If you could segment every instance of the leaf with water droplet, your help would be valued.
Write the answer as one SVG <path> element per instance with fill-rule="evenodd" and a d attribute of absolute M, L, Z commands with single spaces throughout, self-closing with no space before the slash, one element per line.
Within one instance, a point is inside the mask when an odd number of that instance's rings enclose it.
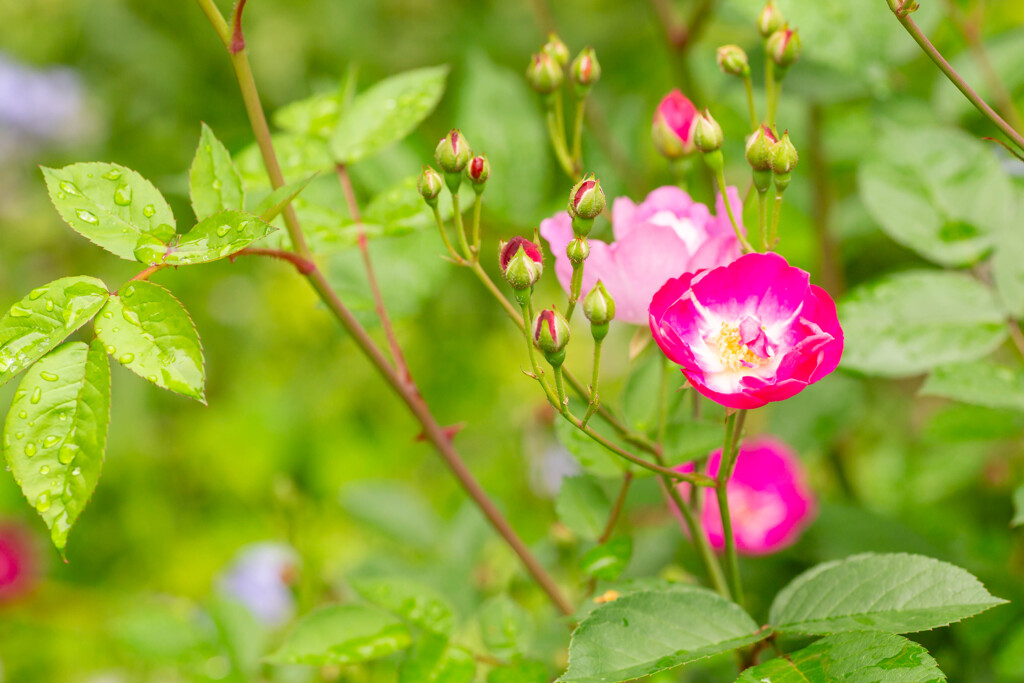
<path fill-rule="evenodd" d="M 86 277 L 70 277 L 60 279 L 38 288 L 12 307 L 0 321 L 0 385 L 4 384 L 19 372 L 43 356 L 89 320 L 100 310 L 109 297 L 105 284 L 96 278 Z"/>
<path fill-rule="evenodd" d="M 301 619 L 278 650 L 266 658 L 269 662 L 283 664 L 330 665 L 358 663 L 380 658 L 409 647 L 411 640 L 409 629 L 396 617 L 376 608 L 363 605 L 332 605 L 315 610 Z"/>
<path fill-rule="evenodd" d="M 255 207 L 251 209 L 251 213 L 258 215 L 260 219 L 269 223 L 282 213 L 287 206 L 302 192 L 318 174 L 314 174 L 306 178 L 283 186 L 270 193 L 259 202 Z"/>
<path fill-rule="evenodd" d="M 26 373 L 5 424 L 4 455 L 27 500 L 34 506 L 49 528 L 54 545 L 63 553 L 69 532 L 90 498 L 98 480 L 103 461 L 109 419 L 110 391 L 109 365 L 101 344 L 96 340 L 90 346 L 82 342 L 67 343 L 48 354 Z M 43 373 L 60 378 L 55 383 L 43 379 Z M 66 412 L 71 412 L 72 419 L 58 419 Z M 9 433 L 22 436 L 14 440 L 8 438 Z M 27 399 L 39 395 L 38 402 Z M 73 468 L 79 470 L 72 479 Z"/>
<path fill-rule="evenodd" d="M 225 146 L 218 140 L 210 128 L 204 123 L 202 127 L 199 144 L 192 163 L 189 176 L 191 202 L 198 220 L 202 220 L 218 212 L 229 210 L 240 210 L 244 208 L 244 193 L 241 176 Z"/>
<path fill-rule="evenodd" d="M 95 326 L 98 339 L 112 355 L 126 368 L 160 387 L 188 396 L 205 403 L 204 392 L 205 374 L 201 343 L 194 325 L 185 308 L 167 289 L 147 281 L 138 281 L 127 284 L 118 295 L 111 297 L 101 315 L 97 317 Z M 104 314 L 108 311 L 113 314 L 109 317 Z"/>
<path fill-rule="evenodd" d="M 448 66 L 435 66 L 404 72 L 381 81 L 357 96 L 341 114 L 331 142 L 331 150 L 337 163 L 350 164 L 379 152 L 411 133 L 435 108 L 443 95 L 449 70 Z M 388 108 L 388 102 L 398 103 Z"/>
<path fill-rule="evenodd" d="M 96 244 L 127 260 L 135 260 L 134 251 L 139 238 L 144 234 L 155 234 L 162 237 L 168 236 L 165 226 L 171 227 L 171 235 L 176 224 L 171 209 L 159 191 L 148 181 L 136 172 L 116 164 L 90 162 L 74 164 L 60 169 L 42 168 L 51 199 L 63 219 L 77 232 Z"/>
<path fill-rule="evenodd" d="M 210 262 L 224 258 L 238 252 L 253 242 L 266 236 L 275 229 L 254 215 L 241 211 L 232 210 L 216 213 L 203 220 L 181 238 L 177 244 L 169 250 L 163 262 L 169 265 L 187 265 Z"/>

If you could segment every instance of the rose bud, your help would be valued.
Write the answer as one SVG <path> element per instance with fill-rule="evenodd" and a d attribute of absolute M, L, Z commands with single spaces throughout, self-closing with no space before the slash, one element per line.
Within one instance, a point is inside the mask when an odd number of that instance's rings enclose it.
<path fill-rule="evenodd" d="M 589 90 L 591 86 L 599 80 L 601 73 L 601 68 L 593 48 L 588 46 L 582 50 L 572 63 L 571 70 L 573 80 L 576 86 L 576 91 L 579 96 L 585 96 Z"/>
<path fill-rule="evenodd" d="M 560 365 L 564 359 L 564 350 L 569 341 L 570 329 L 567 320 L 557 311 L 553 309 L 546 309 L 537 315 L 533 324 L 533 337 L 535 345 L 544 353 L 548 361 L 553 365 Z"/>
<path fill-rule="evenodd" d="M 751 167 L 756 171 L 766 171 L 771 170 L 771 151 L 773 146 L 778 140 L 770 128 L 766 125 L 762 125 L 757 131 L 749 136 L 746 145 L 746 158 Z"/>
<path fill-rule="evenodd" d="M 567 247 L 566 253 L 571 263 L 578 264 L 582 263 L 589 257 L 590 251 L 589 243 L 586 237 L 580 236 L 571 241 Z"/>
<path fill-rule="evenodd" d="M 721 127 L 710 113 L 709 109 L 706 109 L 704 113 L 698 116 L 696 125 L 694 131 L 694 141 L 697 149 L 706 154 L 720 150 L 724 141 L 724 135 Z"/>
<path fill-rule="evenodd" d="M 784 191 L 790 182 L 791 174 L 799 162 L 799 155 L 789 136 L 787 130 L 780 140 L 771 147 L 771 165 L 774 176 L 776 188 L 780 193 Z"/>
<path fill-rule="evenodd" d="M 759 17 L 757 22 L 759 31 L 763 38 L 767 39 L 774 33 L 782 27 L 785 21 L 783 15 L 778 9 L 775 0 L 768 0 Z"/>
<path fill-rule="evenodd" d="M 485 155 L 477 155 L 470 160 L 466 170 L 466 174 L 472 185 L 474 190 L 477 194 L 481 194 L 489 177 L 490 171 L 490 165 Z"/>
<path fill-rule="evenodd" d="M 801 43 L 797 29 L 791 29 L 783 27 L 772 34 L 767 43 L 766 48 L 767 53 L 779 68 L 779 74 L 783 73 L 799 58 L 801 51 Z"/>
<path fill-rule="evenodd" d="M 584 315 L 591 323 L 592 333 L 596 342 L 600 341 L 607 335 L 609 322 L 615 318 L 615 302 L 599 279 L 585 298 L 583 304 Z"/>
<path fill-rule="evenodd" d="M 677 89 L 671 92 L 662 99 L 654 113 L 652 128 L 652 137 L 655 147 L 661 155 L 670 160 L 675 160 L 695 151 L 693 137 L 698 111 L 692 102 Z"/>
<path fill-rule="evenodd" d="M 435 158 L 438 164 L 445 173 L 461 173 L 467 165 L 471 157 L 472 153 L 468 142 L 458 129 L 452 129 L 438 144 L 435 150 Z"/>
<path fill-rule="evenodd" d="M 431 207 L 435 207 L 438 201 L 438 197 L 443 187 L 443 180 L 440 174 L 430 166 L 424 166 L 420 177 L 418 181 L 418 190 L 426 202 Z"/>
<path fill-rule="evenodd" d="M 543 272 L 543 257 L 539 247 L 532 242 L 520 236 L 516 236 L 506 243 L 502 243 L 499 253 L 499 264 L 501 272 L 506 280 L 513 289 L 520 290 L 528 289 L 539 280 Z"/>
<path fill-rule="evenodd" d="M 548 34 L 548 41 L 543 47 L 541 51 L 550 56 L 560 67 L 564 67 L 569 63 L 570 53 L 568 47 L 560 38 L 556 33 L 552 32 Z"/>
<path fill-rule="evenodd" d="M 600 181 L 596 179 L 594 175 L 590 174 L 575 185 L 571 191 L 568 209 L 571 216 L 589 220 L 594 219 L 602 213 L 606 205 L 606 197 L 600 186 Z"/>
<path fill-rule="evenodd" d="M 555 59 L 545 52 L 534 54 L 526 72 L 526 78 L 532 89 L 543 95 L 548 95 L 554 92 L 562 85 L 564 78 L 563 68 L 559 65 Z"/>
<path fill-rule="evenodd" d="M 720 69 L 727 74 L 742 77 L 747 77 L 750 73 L 748 57 L 745 51 L 740 47 L 736 45 L 725 45 L 718 48 L 716 58 Z"/>

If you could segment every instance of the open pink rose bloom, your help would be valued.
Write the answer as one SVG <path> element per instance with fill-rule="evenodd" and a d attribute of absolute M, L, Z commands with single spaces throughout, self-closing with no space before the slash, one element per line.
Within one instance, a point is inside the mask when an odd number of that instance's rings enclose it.
<path fill-rule="evenodd" d="M 704 204 L 694 202 L 686 192 L 674 186 L 665 186 L 652 191 L 640 205 L 624 197 L 615 198 L 612 208 L 612 222 L 615 241 L 610 244 L 594 239 L 590 240 L 590 253 L 583 270 L 582 297 L 586 295 L 600 278 L 616 304 L 616 320 L 641 325 L 648 321 L 648 308 L 653 295 L 670 279 L 680 274 L 728 264 L 740 255 L 741 249 L 725 210 L 724 200 L 719 195 L 714 216 Z M 573 237 L 570 214 L 563 212 L 541 222 L 540 233 L 549 243 L 555 258 L 555 270 L 562 287 L 569 291 L 572 268 L 565 249 Z M 736 188 L 729 187 L 727 191 L 735 214 L 741 215 L 742 209 Z"/>
<path fill-rule="evenodd" d="M 797 456 L 784 444 L 770 437 L 758 437 L 741 444 L 734 473 L 727 486 L 728 499 L 737 551 L 749 555 L 761 555 L 773 553 L 792 545 L 813 519 L 817 509 L 816 500 L 806 481 L 805 473 Z M 716 497 L 705 492 L 699 520 L 715 550 L 724 549 L 724 535 Z M 717 475 L 722 452 L 720 448 L 709 457 L 707 475 Z M 684 499 L 688 498 L 691 486 L 682 482 L 679 487 Z M 679 472 L 693 472 L 692 462 L 676 467 Z"/>
<path fill-rule="evenodd" d="M 682 366 L 682 372 L 699 393 L 729 408 L 750 409 L 791 397 L 836 369 L 843 351 L 843 337 L 832 298 L 822 289 L 809 283 L 809 273 L 789 265 L 779 254 L 750 253 L 726 266 L 698 272 L 689 272 L 667 282 L 651 300 L 649 323 L 656 342 L 669 359 Z"/>

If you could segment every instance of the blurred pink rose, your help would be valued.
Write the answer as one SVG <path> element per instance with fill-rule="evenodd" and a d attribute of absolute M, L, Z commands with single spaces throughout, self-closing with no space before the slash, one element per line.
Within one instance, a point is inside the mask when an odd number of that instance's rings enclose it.
<path fill-rule="evenodd" d="M 610 244 L 594 239 L 589 240 L 591 251 L 583 270 L 582 299 L 600 278 L 615 302 L 617 320 L 641 325 L 648 321 L 648 308 L 653 295 L 670 279 L 682 273 L 725 265 L 739 256 L 741 249 L 727 215 L 722 197 L 718 197 L 715 216 L 705 205 L 693 201 L 686 192 L 674 186 L 665 186 L 652 191 L 639 206 L 628 198 L 620 197 L 614 200 L 612 211 L 614 241 Z M 556 260 L 555 271 L 562 286 L 568 291 L 573 270 L 565 251 L 573 236 L 569 214 L 563 212 L 541 222 L 540 232 L 549 243 Z M 727 191 L 736 215 L 743 214 L 737 188 L 730 187 Z"/>
<path fill-rule="evenodd" d="M 809 284 L 809 273 L 790 265 L 778 254 L 750 253 L 727 266 L 695 273 L 689 272 L 667 282 L 657 293 L 650 304 L 650 326 L 656 342 L 669 359 L 682 366 L 682 372 L 699 393 L 729 408 L 752 409 L 793 396 L 835 370 L 842 354 L 844 340 L 833 300 L 823 289 Z"/>
<path fill-rule="evenodd" d="M 816 500 L 806 481 L 805 472 L 797 456 L 786 445 L 771 437 L 755 437 L 741 445 L 733 475 L 727 486 L 730 511 L 737 551 L 749 555 L 761 555 L 773 553 L 792 545 L 813 519 L 817 510 Z M 724 549 L 724 536 L 716 497 L 705 490 L 700 520 L 711 544 L 717 550 Z M 709 457 L 707 474 L 717 476 L 722 450 L 718 449 Z M 694 471 L 693 463 L 687 463 L 674 468 L 681 472 Z M 690 485 L 683 483 L 678 486 L 686 499 L 689 495 Z"/>
<path fill-rule="evenodd" d="M 38 564 L 35 545 L 29 533 L 22 527 L 12 523 L 0 522 L 0 602 L 18 597 L 26 592 L 36 580 L 38 573 Z"/>

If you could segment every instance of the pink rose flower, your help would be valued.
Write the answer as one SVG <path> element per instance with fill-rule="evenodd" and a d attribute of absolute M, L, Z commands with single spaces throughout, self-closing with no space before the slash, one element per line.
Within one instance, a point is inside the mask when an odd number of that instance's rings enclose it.
<path fill-rule="evenodd" d="M 837 318 L 835 303 L 822 288 L 809 284 L 809 273 L 791 266 L 779 254 L 750 253 L 727 266 L 683 275 L 666 283 L 651 300 L 649 322 L 655 341 L 670 360 L 682 366 L 682 372 L 699 393 L 728 408 L 749 409 L 791 397 L 836 369 L 843 351 L 843 333 Z"/>
<path fill-rule="evenodd" d="M 797 456 L 784 444 L 770 437 L 756 437 L 741 445 L 733 475 L 727 486 L 728 499 L 737 551 L 749 555 L 761 555 L 773 553 L 792 545 L 813 519 L 817 510 L 816 500 L 806 481 L 805 472 Z M 705 490 L 700 520 L 713 548 L 721 551 L 724 547 L 724 535 L 716 496 Z M 720 448 L 709 457 L 707 474 L 717 476 L 722 452 Z M 678 485 L 685 500 L 690 495 L 690 484 L 682 483 Z M 675 468 L 679 472 L 694 471 L 694 463 L 686 463 Z"/>
<path fill-rule="evenodd" d="M 0 602 L 18 597 L 26 592 L 38 578 L 38 564 L 35 546 L 29 533 L 21 527 L 11 523 L 0 523 Z"/>
<path fill-rule="evenodd" d="M 670 159 L 677 159 L 695 151 L 694 133 L 699 113 L 694 104 L 676 88 L 662 99 L 655 111 L 652 124 L 652 139 L 660 154 Z"/>
<path fill-rule="evenodd" d="M 616 304 L 616 319 L 639 325 L 646 323 L 651 298 L 669 279 L 684 271 L 688 272 L 725 265 L 741 255 L 741 249 L 726 212 L 723 198 L 718 197 L 715 216 L 705 205 L 693 201 L 685 191 L 673 186 L 665 186 L 652 191 L 639 206 L 626 197 L 615 198 L 612 208 L 612 219 L 615 241 L 610 244 L 594 239 L 590 240 L 590 255 L 584 265 L 581 298 L 585 296 L 600 278 Z M 549 243 L 556 260 L 555 272 L 564 289 L 569 292 L 572 267 L 565 250 L 574 237 L 569 213 L 563 212 L 541 222 L 540 232 Z M 730 187 L 727 192 L 735 214 L 743 214 L 737 188 Z"/>

